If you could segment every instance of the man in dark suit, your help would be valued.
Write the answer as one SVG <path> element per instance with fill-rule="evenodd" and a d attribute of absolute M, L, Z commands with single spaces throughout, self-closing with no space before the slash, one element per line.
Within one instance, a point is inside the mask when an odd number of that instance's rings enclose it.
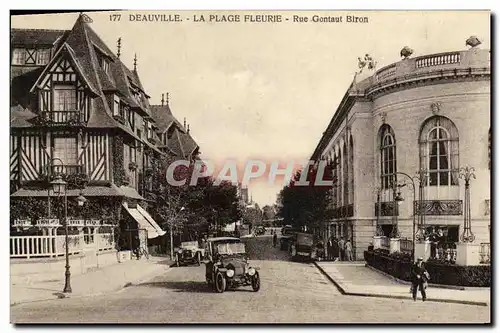
<path fill-rule="evenodd" d="M 419 288 L 424 302 L 426 300 L 426 296 L 425 285 L 427 281 L 428 274 L 426 270 L 423 262 L 423 258 L 417 258 L 417 262 L 412 265 L 411 276 L 412 274 L 412 292 L 413 300 L 416 301 L 417 297 L 417 292 Z"/>
<path fill-rule="evenodd" d="M 327 243 L 327 259 L 330 261 L 334 260 L 333 253 L 333 237 L 330 237 Z"/>

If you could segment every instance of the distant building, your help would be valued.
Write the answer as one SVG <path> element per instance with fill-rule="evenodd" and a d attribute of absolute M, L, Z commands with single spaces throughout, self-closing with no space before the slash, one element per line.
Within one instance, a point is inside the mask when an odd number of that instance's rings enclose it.
<path fill-rule="evenodd" d="M 243 187 L 241 183 L 238 183 L 237 189 L 238 197 L 239 198 L 241 203 L 245 205 L 251 204 L 250 203 L 249 198 L 248 187 Z"/>

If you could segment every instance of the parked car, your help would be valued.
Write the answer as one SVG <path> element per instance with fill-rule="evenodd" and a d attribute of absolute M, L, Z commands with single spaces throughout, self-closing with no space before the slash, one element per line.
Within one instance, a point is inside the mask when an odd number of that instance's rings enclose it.
<path fill-rule="evenodd" d="M 191 241 L 187 242 L 182 242 L 179 248 L 175 248 L 175 260 L 176 266 L 180 266 L 186 264 L 195 264 L 200 265 L 205 254 L 205 250 L 201 248 L 200 249 L 197 241 Z"/>
<path fill-rule="evenodd" d="M 206 280 L 216 293 L 222 293 L 228 289 L 243 286 L 251 286 L 252 290 L 256 292 L 260 290 L 260 278 L 258 268 L 250 265 L 244 244 L 239 238 L 229 237 L 218 237 L 208 239 L 208 245 L 206 267 Z"/>
<path fill-rule="evenodd" d="M 294 237 L 295 233 L 301 231 L 298 229 L 294 228 L 290 225 L 286 225 L 281 229 L 280 246 L 280 250 L 289 251 L 290 251 L 290 247 L 294 241 Z"/>
<path fill-rule="evenodd" d="M 290 254 L 293 260 L 297 260 L 302 259 L 309 260 L 313 261 L 317 259 L 317 249 L 314 243 L 314 236 L 311 234 L 302 232 L 298 232 L 294 235 L 290 250 Z"/>

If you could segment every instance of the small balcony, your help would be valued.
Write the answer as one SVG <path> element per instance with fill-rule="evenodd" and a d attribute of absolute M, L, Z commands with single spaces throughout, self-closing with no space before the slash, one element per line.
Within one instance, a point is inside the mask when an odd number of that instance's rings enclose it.
<path fill-rule="evenodd" d="M 72 165 L 73 164 L 69 164 L 67 165 L 52 165 L 50 168 L 50 173 L 53 174 L 59 174 L 67 176 L 72 175 L 79 175 L 84 173 L 84 170 L 83 165 L 76 164 Z"/>
<path fill-rule="evenodd" d="M 40 121 L 44 124 L 50 126 L 80 126 L 84 125 L 82 112 L 78 110 L 73 110 L 69 111 L 52 111 L 42 112 Z"/>

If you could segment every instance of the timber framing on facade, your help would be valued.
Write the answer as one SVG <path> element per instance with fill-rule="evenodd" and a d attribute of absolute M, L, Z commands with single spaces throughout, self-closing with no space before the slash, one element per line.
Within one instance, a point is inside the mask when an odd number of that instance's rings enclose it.
<path fill-rule="evenodd" d="M 151 168 L 160 158 L 198 160 L 199 148 L 187 129 L 175 119 L 168 104 L 150 105 L 148 95 L 139 77 L 136 59 L 132 71 L 108 47 L 91 27 L 91 20 L 84 14 L 80 14 L 71 30 L 11 29 L 11 80 L 10 165 L 11 197 L 13 202 L 29 198 L 47 200 L 48 182 L 55 174 L 62 174 L 68 182 L 84 182 L 84 188 L 79 190 L 69 187 L 68 196 L 73 197 L 83 194 L 87 199 L 110 205 L 110 222 L 116 224 L 124 211 L 122 207 L 124 202 L 131 206 L 144 203 L 151 188 Z M 51 216 L 36 216 L 41 219 Z"/>

